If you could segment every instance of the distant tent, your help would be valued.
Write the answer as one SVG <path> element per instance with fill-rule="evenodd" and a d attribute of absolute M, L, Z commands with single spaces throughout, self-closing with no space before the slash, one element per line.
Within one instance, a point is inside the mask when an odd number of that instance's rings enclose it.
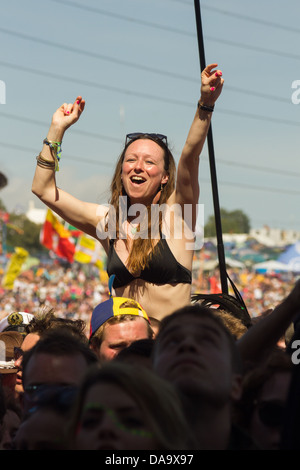
<path fill-rule="evenodd" d="M 298 273 L 300 272 L 300 242 L 296 242 L 296 243 L 290 246 L 279 256 L 277 260 L 278 262 L 286 264 L 288 268 L 288 270 L 293 272 Z"/>
<path fill-rule="evenodd" d="M 288 266 L 287 264 L 274 260 L 271 260 L 263 262 L 254 265 L 255 272 L 256 271 L 262 273 L 278 272 L 282 272 L 291 271 Z"/>

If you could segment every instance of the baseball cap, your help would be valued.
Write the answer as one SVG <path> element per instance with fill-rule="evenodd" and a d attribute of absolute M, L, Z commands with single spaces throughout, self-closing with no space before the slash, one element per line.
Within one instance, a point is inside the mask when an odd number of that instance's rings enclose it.
<path fill-rule="evenodd" d="M 98 330 L 100 326 L 104 324 L 107 320 L 115 316 L 122 315 L 132 315 L 139 316 L 144 318 L 150 323 L 147 313 L 145 311 L 139 303 L 132 299 L 123 297 L 110 297 L 109 299 L 103 302 L 96 306 L 92 313 L 90 327 L 90 337 Z"/>
<path fill-rule="evenodd" d="M 26 312 L 14 312 L 3 318 L 0 322 L 0 332 L 7 331 L 17 331 L 23 334 L 26 334 L 25 328 L 27 324 L 31 323 L 30 322 L 34 317 L 35 316 L 31 314 Z"/>

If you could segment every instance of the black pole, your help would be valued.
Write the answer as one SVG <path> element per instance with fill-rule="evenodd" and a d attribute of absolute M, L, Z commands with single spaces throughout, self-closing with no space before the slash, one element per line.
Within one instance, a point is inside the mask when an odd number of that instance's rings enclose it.
<path fill-rule="evenodd" d="M 214 149 L 212 131 L 212 127 L 210 123 L 207 138 L 208 148 L 210 167 L 214 209 L 215 223 L 217 239 L 217 246 L 222 292 L 228 295 L 228 288 L 226 266 L 224 248 L 222 234 L 222 229 L 220 212 L 217 180 Z M 194 0 L 197 30 L 198 43 L 200 62 L 201 73 L 206 67 L 204 47 L 202 24 L 201 17 L 200 4 L 200 0 Z"/>

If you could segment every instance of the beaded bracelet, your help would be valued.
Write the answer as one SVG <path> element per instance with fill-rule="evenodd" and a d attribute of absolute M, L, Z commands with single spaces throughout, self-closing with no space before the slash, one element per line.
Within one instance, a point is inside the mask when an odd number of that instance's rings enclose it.
<path fill-rule="evenodd" d="M 45 144 L 49 146 L 53 155 L 55 159 L 55 171 L 59 171 L 59 162 L 61 158 L 61 150 L 62 152 L 61 146 L 61 142 L 51 141 L 48 140 L 48 138 L 45 138 L 43 142 Z"/>
<path fill-rule="evenodd" d="M 199 109 L 209 112 L 213 112 L 214 110 L 214 105 L 212 106 L 206 105 L 202 103 L 199 100 L 198 103 L 198 109 Z"/>
<path fill-rule="evenodd" d="M 43 168 L 51 169 L 55 169 L 56 165 L 55 161 L 51 161 L 44 158 L 41 154 L 41 153 L 36 157 L 37 163 L 37 165 Z"/>

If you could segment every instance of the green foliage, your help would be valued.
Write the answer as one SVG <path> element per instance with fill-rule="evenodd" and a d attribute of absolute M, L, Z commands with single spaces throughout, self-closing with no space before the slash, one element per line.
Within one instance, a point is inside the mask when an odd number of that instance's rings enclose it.
<path fill-rule="evenodd" d="M 6 212 L 6 208 L 4 204 L 0 198 L 0 211 Z"/>
<path fill-rule="evenodd" d="M 221 207 L 220 212 L 222 228 L 222 233 L 249 233 L 250 229 L 250 221 L 247 215 L 241 210 L 228 211 L 222 208 Z M 206 224 L 204 228 L 204 237 L 212 237 L 216 236 L 215 219 L 214 215 L 211 215 L 208 219 Z"/>
<path fill-rule="evenodd" d="M 33 256 L 43 252 L 47 252 L 46 248 L 41 245 L 39 239 L 42 226 L 34 223 L 27 218 L 24 214 L 19 215 L 15 214 L 10 214 L 10 220 L 7 226 L 6 243 L 7 251 L 13 251 L 14 247 L 19 246 L 25 249 Z"/>

